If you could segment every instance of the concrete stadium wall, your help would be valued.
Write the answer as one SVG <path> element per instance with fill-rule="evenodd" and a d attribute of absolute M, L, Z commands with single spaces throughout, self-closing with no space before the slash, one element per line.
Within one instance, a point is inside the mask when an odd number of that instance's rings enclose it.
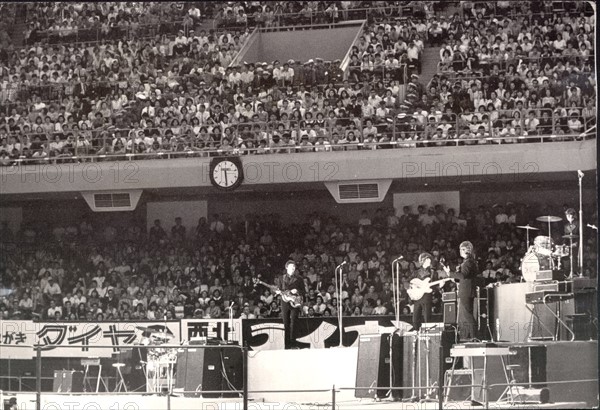
<path fill-rule="evenodd" d="M 249 63 L 264 62 L 271 62 L 278 59 L 282 63 L 290 59 L 298 60 L 303 62 L 320 57 L 325 61 L 342 60 L 345 56 L 360 27 L 359 25 L 326 29 L 300 30 L 272 32 L 260 32 L 256 41 L 250 46 L 245 54 L 241 57 L 241 61 L 245 61 Z"/>
<path fill-rule="evenodd" d="M 488 145 L 472 147 L 441 147 L 355 151 L 282 154 L 241 156 L 245 179 L 238 192 L 254 190 L 254 185 L 284 184 L 280 187 L 302 183 L 320 187 L 324 181 L 344 181 L 393 179 L 403 185 L 413 182 L 435 182 L 447 178 L 451 183 L 458 184 L 465 180 L 476 180 L 483 186 L 493 185 L 503 177 L 510 180 L 517 187 L 526 181 L 539 180 L 538 176 L 549 173 L 574 172 L 578 169 L 589 171 L 588 180 L 596 171 L 596 140 L 540 144 L 522 144 Z M 113 190 L 118 189 L 161 189 L 194 188 L 208 194 L 217 192 L 211 185 L 209 178 L 210 157 L 166 160 L 111 161 L 76 164 L 30 164 L 18 167 L 0 167 L 0 195 Z"/>

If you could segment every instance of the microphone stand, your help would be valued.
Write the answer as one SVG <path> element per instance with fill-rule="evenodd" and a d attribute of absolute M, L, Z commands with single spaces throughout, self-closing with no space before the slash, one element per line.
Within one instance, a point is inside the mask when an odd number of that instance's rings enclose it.
<path fill-rule="evenodd" d="M 584 174 L 581 170 L 578 170 L 579 196 L 579 250 L 578 254 L 579 276 L 582 277 L 583 275 L 583 228 L 584 224 L 583 219 L 582 189 L 582 181 Z M 570 253 L 572 254 L 572 249 L 570 249 Z"/>
<path fill-rule="evenodd" d="M 347 262 L 343 262 L 335 268 L 335 272 L 334 274 L 338 296 L 338 323 L 339 339 L 339 343 L 338 347 L 343 347 L 343 322 L 342 324 L 343 310 L 342 308 L 343 304 L 342 296 L 343 278 L 342 267 Z M 337 277 L 339 273 L 339 278 Z"/>
<path fill-rule="evenodd" d="M 173 364 L 171 360 L 168 360 L 167 377 L 168 393 L 169 397 L 172 393 L 172 383 L 174 375 L 173 374 Z M 166 335 L 167 337 L 167 329 L 168 331 L 167 322 L 167 315 L 165 310 L 164 318 L 163 339 L 163 340 L 167 340 Z"/>
<path fill-rule="evenodd" d="M 233 307 L 235 303 L 235 301 L 232 301 L 229 307 L 228 306 L 229 312 L 229 325 L 233 332 Z"/>
<path fill-rule="evenodd" d="M 391 387 L 394 387 L 393 366 L 394 361 L 393 358 L 393 336 L 397 333 L 399 329 L 400 315 L 399 306 L 400 298 L 399 285 L 400 281 L 399 272 L 399 260 L 403 258 L 400 257 L 392 261 L 392 286 L 393 298 L 395 310 L 395 321 L 394 325 L 395 329 L 394 331 L 390 333 L 389 340 L 389 352 L 390 362 L 389 375 L 390 397 L 395 401 L 394 392 Z"/>

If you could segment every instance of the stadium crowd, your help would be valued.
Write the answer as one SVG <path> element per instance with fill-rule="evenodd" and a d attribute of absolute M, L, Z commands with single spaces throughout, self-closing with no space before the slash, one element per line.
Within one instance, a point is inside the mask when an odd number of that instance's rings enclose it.
<path fill-rule="evenodd" d="M 402 279 L 400 314 L 409 314 L 413 306 L 406 292 L 411 275 L 419 268 L 418 255 L 426 251 L 433 256 L 435 269 L 442 278 L 445 274 L 438 261 L 443 258 L 446 264 L 453 267 L 460 263 L 457 246 L 465 238 L 475 243 L 479 265 L 478 286 L 521 281 L 521 259 L 527 250 L 524 231 L 515 227 L 534 220 L 536 216 L 551 209 L 509 203 L 504 206 L 484 207 L 456 212 L 441 205 L 419 206 L 415 214 L 408 206 L 400 210 L 382 208 L 371 214 L 365 210 L 354 224 L 343 223 L 331 215 L 309 214 L 303 224 L 286 224 L 279 215 L 249 215 L 237 221 L 217 214 L 200 220 L 192 231 L 185 228 L 178 217 L 171 227 L 163 227 L 163 221 L 155 220 L 149 231 L 137 224 L 114 226 L 94 226 L 85 220 L 57 226 L 36 223 L 23 226 L 15 235 L 4 225 L 1 232 L 0 287 L 3 291 L 0 301 L 0 317 L 4 319 L 73 320 L 147 320 L 167 318 L 227 318 L 231 307 L 234 318 L 277 317 L 281 314 L 279 297 L 261 285 L 255 286 L 254 279 L 259 278 L 267 283 L 278 285 L 286 260 L 293 259 L 305 281 L 306 295 L 302 313 L 306 316 L 336 316 L 338 298 L 343 297 L 344 315 L 366 315 L 393 314 L 390 262 L 400 255 L 404 256 L 400 268 Z M 585 244 L 585 276 L 596 277 L 596 238 L 589 237 Z M 337 294 L 333 275 L 334 268 L 344 261 L 343 294 Z M 440 291 L 434 293 L 434 313 L 441 311 Z M 563 271 L 569 273 L 568 258 L 563 258 Z M 555 233 L 556 243 L 561 243 L 560 232 Z M 448 283 L 445 289 L 450 290 L 454 284 Z M 596 213 L 588 219 L 598 220 Z"/>
<path fill-rule="evenodd" d="M 549 11 L 533 2 L 474 4 L 466 2 L 463 11 L 448 18 L 435 11 L 441 3 L 424 2 L 409 21 L 402 17 L 402 9 L 381 1 L 352 50 L 346 74 L 340 69 L 340 61 L 325 61 L 317 57 L 304 62 L 292 60 L 255 63 L 234 60 L 254 25 L 263 25 L 268 3 L 252 2 L 214 10 L 201 10 L 193 4 L 166 9 L 171 20 L 186 19 L 176 35 L 160 34 L 147 38 L 107 34 L 101 42 L 52 44 L 28 33 L 29 45 L 19 50 L 4 51 L 7 63 L 0 66 L 0 165 L 11 165 L 24 160 L 70 161 L 75 157 L 136 154 L 157 157 L 159 153 L 172 156 L 323 151 L 455 144 L 445 140 L 465 139 L 464 144 L 499 142 L 540 141 L 526 136 L 551 135 L 547 140 L 561 140 L 563 135 L 578 136 L 596 123 L 595 86 L 593 60 L 595 20 L 577 1 L 566 15 Z M 133 24 L 143 14 L 167 7 L 158 3 L 87 5 L 57 3 L 38 8 L 29 14 L 37 30 L 47 30 L 55 25 L 71 24 L 77 30 L 91 20 L 118 31 L 121 23 Z M 439 72 L 427 86 L 418 80 L 424 46 L 441 44 Z M 217 29 L 198 29 L 202 16 L 237 15 L 252 15 L 245 24 L 217 24 Z M 336 2 L 304 2 L 313 14 L 338 6 Z M 287 16 L 285 6 L 302 15 L 301 2 L 278 2 L 272 6 Z M 360 8 L 363 2 L 340 2 L 339 18 Z"/>

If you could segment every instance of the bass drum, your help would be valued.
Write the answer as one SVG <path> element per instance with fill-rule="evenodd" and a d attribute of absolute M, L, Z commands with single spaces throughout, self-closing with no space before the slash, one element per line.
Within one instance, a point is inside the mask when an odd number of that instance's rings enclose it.
<path fill-rule="evenodd" d="M 551 270 L 551 258 L 547 256 L 534 252 L 528 252 L 524 257 L 522 261 L 521 270 L 523 277 L 526 282 L 532 282 L 536 281 L 537 277 L 537 273 L 540 271 Z"/>

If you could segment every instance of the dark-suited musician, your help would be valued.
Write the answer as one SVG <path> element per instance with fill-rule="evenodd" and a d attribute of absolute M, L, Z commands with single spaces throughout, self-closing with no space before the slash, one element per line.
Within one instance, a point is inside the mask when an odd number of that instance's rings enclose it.
<path fill-rule="evenodd" d="M 419 330 L 422 324 L 430 322 L 432 310 L 432 293 L 426 293 L 418 300 L 414 301 L 413 320 L 413 330 Z M 425 252 L 420 254 L 418 259 L 421 266 L 414 274 L 411 280 L 417 278 L 424 281 L 426 278 L 430 278 L 431 282 L 436 281 L 438 276 L 436 272 L 431 269 L 432 261 L 433 258 L 431 254 Z"/>
<path fill-rule="evenodd" d="M 444 270 L 448 273 L 450 277 L 457 279 L 458 285 L 458 312 L 457 321 L 459 334 L 461 340 L 469 340 L 475 338 L 475 321 L 473 315 L 473 305 L 475 293 L 475 289 L 473 282 L 478 273 L 478 267 L 477 262 L 473 254 L 473 247 L 472 243 L 468 241 L 464 241 L 459 246 L 460 255 L 463 259 L 463 263 L 457 267 L 457 272 L 450 272 L 449 268 L 444 267 Z"/>
<path fill-rule="evenodd" d="M 564 235 L 570 235 L 579 236 L 579 222 L 577 219 L 577 212 L 572 208 L 568 208 L 565 212 L 565 217 L 567 221 L 564 226 Z M 576 238 L 573 238 L 573 240 L 565 239 L 564 238 L 563 243 L 567 245 L 573 244 L 573 248 L 570 248 L 570 253 L 572 253 L 574 269 L 578 266 L 578 259 L 579 255 L 577 251 L 577 246 L 578 242 Z"/>
<path fill-rule="evenodd" d="M 291 306 L 289 302 L 282 302 L 282 314 L 285 333 L 285 349 L 295 348 L 295 333 L 297 318 L 299 317 L 301 309 L 300 307 L 295 308 Z M 302 278 L 296 271 L 296 265 L 293 260 L 289 260 L 285 265 L 286 272 L 283 276 L 281 283 L 281 291 L 291 291 L 292 294 L 304 295 L 304 283 Z"/>
<path fill-rule="evenodd" d="M 565 215 L 567 222 L 564 226 L 564 235 L 579 235 L 579 225 L 576 219 L 577 214 L 574 208 L 569 208 L 565 211 Z"/>

